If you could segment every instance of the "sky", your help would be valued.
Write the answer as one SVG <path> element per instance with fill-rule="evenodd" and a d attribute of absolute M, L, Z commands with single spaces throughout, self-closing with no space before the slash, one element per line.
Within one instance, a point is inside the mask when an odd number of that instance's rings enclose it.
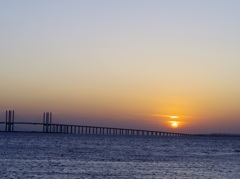
<path fill-rule="evenodd" d="M 16 116 L 15 121 L 41 121 L 43 112 L 53 112 L 53 122 L 59 123 L 129 128 L 190 133 L 240 133 L 240 22 L 240 0 L 203 0 L 199 1 L 185 0 L 121 0 L 117 1 L 107 0 L 100 1 L 96 0 L 38 0 L 34 1 L 0 0 L 0 7 L 0 106 L 0 120 L 5 121 L 5 110 L 15 110 Z M 171 121 L 175 121 L 175 125 L 171 126 Z"/>

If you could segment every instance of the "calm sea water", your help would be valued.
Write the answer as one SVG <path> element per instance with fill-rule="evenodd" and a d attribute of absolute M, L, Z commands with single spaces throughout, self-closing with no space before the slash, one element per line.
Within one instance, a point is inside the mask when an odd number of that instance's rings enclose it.
<path fill-rule="evenodd" d="M 240 178 L 240 138 L 236 137 L 145 137 L 115 136 L 86 136 L 67 134 L 44 134 L 22 133 L 0 133 L 0 178 L 84 178 L 224 178 L 235 179 Z"/>

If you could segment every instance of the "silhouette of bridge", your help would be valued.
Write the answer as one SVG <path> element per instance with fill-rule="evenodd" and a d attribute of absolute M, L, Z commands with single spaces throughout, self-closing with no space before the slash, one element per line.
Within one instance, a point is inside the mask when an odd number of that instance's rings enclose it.
<path fill-rule="evenodd" d="M 2 132 L 25 132 L 23 131 L 15 131 L 14 127 L 16 124 L 19 125 L 35 125 L 42 126 L 42 133 L 67 133 L 72 134 L 93 135 L 127 135 L 131 136 L 135 135 L 140 136 L 190 136 L 190 134 L 177 133 L 171 132 L 156 131 L 146 130 L 132 129 L 118 128 L 106 127 L 88 126 L 78 125 L 64 124 L 60 124 L 52 123 L 52 113 L 50 112 L 44 112 L 43 115 L 43 121 L 42 123 L 30 122 L 15 122 L 15 115 L 14 110 L 8 110 L 10 111 L 6 111 L 6 121 L 4 122 L 0 122 L 0 124 L 5 124 L 5 130 Z M 34 132 L 38 132 L 36 131 L 31 131 Z"/>

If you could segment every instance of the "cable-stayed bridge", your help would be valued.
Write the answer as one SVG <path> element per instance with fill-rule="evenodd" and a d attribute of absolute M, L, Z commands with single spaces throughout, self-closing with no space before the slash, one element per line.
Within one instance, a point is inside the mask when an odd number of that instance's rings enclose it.
<path fill-rule="evenodd" d="M 40 131 L 30 131 L 32 132 L 53 133 L 67 133 L 71 134 L 92 135 L 120 135 L 139 136 L 190 136 L 190 134 L 179 133 L 169 132 L 158 131 L 144 130 L 135 129 L 115 128 L 109 127 L 87 126 L 80 125 L 64 124 L 60 124 L 52 123 L 52 113 L 50 112 L 44 112 L 43 115 L 43 121 L 38 123 L 36 122 L 16 122 L 15 119 L 15 114 L 14 110 L 8 110 L 10 111 L 6 111 L 6 118 L 5 122 L 0 122 L 0 125 L 5 125 L 2 131 L 3 132 L 25 132 L 23 131 L 15 130 L 15 125 L 32 125 L 39 126 L 43 129 Z"/>

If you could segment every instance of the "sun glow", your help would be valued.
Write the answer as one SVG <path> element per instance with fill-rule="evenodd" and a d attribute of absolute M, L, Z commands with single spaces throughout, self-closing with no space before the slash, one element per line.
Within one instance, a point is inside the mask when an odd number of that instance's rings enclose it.
<path fill-rule="evenodd" d="M 173 120 L 169 121 L 170 126 L 173 128 L 178 128 L 180 123 L 181 122 L 175 120 L 179 118 L 179 116 L 169 116 L 169 118 Z"/>
<path fill-rule="evenodd" d="M 170 116 L 171 119 L 176 119 L 180 117 L 177 116 Z"/>
<path fill-rule="evenodd" d="M 170 124 L 172 128 L 176 128 L 179 127 L 179 123 L 181 122 L 174 121 L 170 121 Z"/>

